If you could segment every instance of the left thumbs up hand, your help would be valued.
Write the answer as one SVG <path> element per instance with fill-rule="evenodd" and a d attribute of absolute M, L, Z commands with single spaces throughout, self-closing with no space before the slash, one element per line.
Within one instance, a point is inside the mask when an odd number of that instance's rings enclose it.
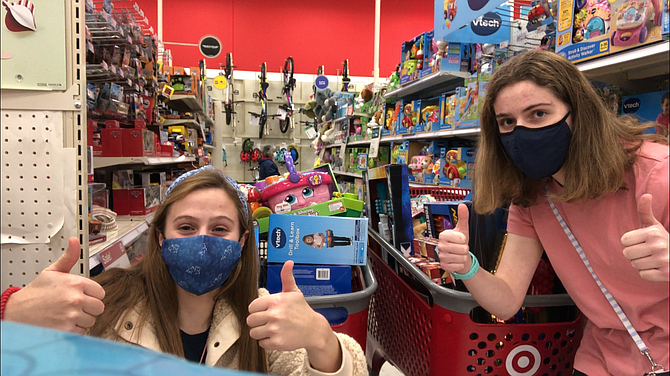
<path fill-rule="evenodd" d="M 296 284 L 293 274 L 293 261 L 287 261 L 284 265 L 281 272 L 282 292 L 260 297 L 253 301 L 249 306 L 249 315 L 246 321 L 250 328 L 250 336 L 259 341 L 260 346 L 268 350 L 276 350 L 289 351 L 301 348 L 309 349 L 319 347 L 328 334 L 332 334 L 332 330 L 324 317 L 313 310 L 305 300 L 302 293 Z"/>
<path fill-rule="evenodd" d="M 624 256 L 631 261 L 632 267 L 639 271 L 640 276 L 644 279 L 652 281 L 669 281 L 669 233 L 655 217 L 652 211 L 652 196 L 649 194 L 644 194 L 639 198 L 637 210 L 640 222 L 640 228 L 626 233 L 621 237 L 621 242 L 624 247 L 623 252 Z"/>

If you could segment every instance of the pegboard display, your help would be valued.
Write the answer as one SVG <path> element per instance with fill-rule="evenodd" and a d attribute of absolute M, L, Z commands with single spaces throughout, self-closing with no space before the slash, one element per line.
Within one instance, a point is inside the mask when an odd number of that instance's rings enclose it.
<path fill-rule="evenodd" d="M 4 110 L 2 114 L 1 124 L 2 130 L 2 197 L 1 201 L 2 221 L 2 244 L 13 243 L 20 244 L 36 243 L 45 244 L 63 227 L 64 216 L 63 151 L 63 113 L 54 111 L 34 111 Z"/>
<path fill-rule="evenodd" d="M 82 17 L 84 13 L 83 0 L 62 1 L 65 12 L 66 91 L 39 91 L 6 89 L 3 83 L 0 119 L 1 147 L 0 179 L 1 183 L 0 210 L 2 241 L 0 252 L 0 291 L 11 286 L 24 286 L 31 282 L 42 270 L 57 260 L 63 253 L 70 237 L 77 237 L 82 244 L 88 244 L 86 160 L 86 114 L 82 105 L 85 101 L 81 88 L 86 86 L 85 79 L 84 30 Z M 73 266 L 72 273 L 88 275 L 88 253 L 85 247 L 79 261 Z"/>

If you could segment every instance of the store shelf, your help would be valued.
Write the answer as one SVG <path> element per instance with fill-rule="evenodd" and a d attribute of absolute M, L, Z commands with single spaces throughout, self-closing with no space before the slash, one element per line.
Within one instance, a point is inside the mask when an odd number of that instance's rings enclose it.
<path fill-rule="evenodd" d="M 627 79 L 632 80 L 658 76 L 663 74 L 667 75 L 669 70 L 668 66 L 670 42 L 666 41 L 662 41 L 654 44 L 647 45 L 634 49 L 609 55 L 588 61 L 576 64 L 579 70 L 583 72 L 589 77 L 594 78 L 618 75 L 626 75 Z"/>
<path fill-rule="evenodd" d="M 94 168 L 100 168 L 118 165 L 136 164 L 151 165 L 160 165 L 190 162 L 194 162 L 195 158 L 191 156 L 181 156 L 179 157 L 94 157 L 93 160 Z"/>
<path fill-rule="evenodd" d="M 164 126 L 181 125 L 183 125 L 189 128 L 200 130 L 200 124 L 193 119 L 166 119 L 163 123 Z"/>
<path fill-rule="evenodd" d="M 358 173 L 347 172 L 337 171 L 333 171 L 334 174 L 340 176 L 347 176 L 357 178 L 362 178 L 362 174 Z"/>
<path fill-rule="evenodd" d="M 211 144 L 202 144 L 203 148 L 210 150 L 214 150 L 215 148 L 215 146 Z"/>
<path fill-rule="evenodd" d="M 458 137 L 477 137 L 480 132 L 480 127 L 476 127 L 474 128 L 470 128 L 450 130 L 445 130 L 434 132 L 416 134 L 406 135 L 400 135 L 389 137 L 383 137 L 380 142 L 383 143 L 411 140 L 421 140 L 441 138 Z"/>
<path fill-rule="evenodd" d="M 166 104 L 171 108 L 179 112 L 193 112 L 198 114 L 202 116 L 205 120 L 208 125 L 214 125 L 214 121 L 207 116 L 203 109 L 202 105 L 198 99 L 195 95 L 181 94 L 174 94 L 171 98 Z"/>
<path fill-rule="evenodd" d="M 347 146 L 354 146 L 369 145 L 371 141 L 369 140 L 360 140 L 356 141 L 349 141 L 347 144 Z"/>
<path fill-rule="evenodd" d="M 117 216 L 117 230 L 106 233 L 107 237 L 106 241 L 89 247 L 89 268 L 91 269 L 101 262 L 100 261 L 97 254 L 105 250 L 119 241 L 125 246 L 133 241 L 148 229 L 155 213 L 152 213 L 146 216 L 126 217 Z"/>
<path fill-rule="evenodd" d="M 411 96 L 420 94 L 427 97 L 439 94 L 439 93 L 452 90 L 458 86 L 462 86 L 464 82 L 464 79 L 470 76 L 470 72 L 448 71 L 439 71 L 417 80 L 392 91 L 387 92 L 385 95 L 386 98 L 406 98 Z"/>
<path fill-rule="evenodd" d="M 340 147 L 345 143 L 341 142 L 336 142 L 325 146 L 325 148 L 333 148 Z"/>

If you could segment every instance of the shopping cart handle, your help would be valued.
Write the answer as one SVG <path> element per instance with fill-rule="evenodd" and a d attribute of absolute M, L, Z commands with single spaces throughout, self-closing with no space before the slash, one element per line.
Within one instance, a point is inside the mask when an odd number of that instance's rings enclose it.
<path fill-rule="evenodd" d="M 343 307 L 347 309 L 349 315 L 360 312 L 368 308 L 371 296 L 376 290 L 378 285 L 373 273 L 369 265 L 364 265 L 360 267 L 366 287 L 363 290 L 346 294 L 305 297 L 306 302 L 314 309 L 331 308 Z"/>
<path fill-rule="evenodd" d="M 471 310 L 479 305 L 470 293 L 447 288 L 437 284 L 430 279 L 427 275 L 422 272 L 413 264 L 399 251 L 372 229 L 368 229 L 369 236 L 375 241 L 390 255 L 418 280 L 421 284 L 429 290 L 435 304 L 453 311 L 461 313 L 470 313 Z M 574 306 L 574 303 L 568 294 L 553 294 L 549 295 L 526 295 L 522 306 L 526 307 Z"/>

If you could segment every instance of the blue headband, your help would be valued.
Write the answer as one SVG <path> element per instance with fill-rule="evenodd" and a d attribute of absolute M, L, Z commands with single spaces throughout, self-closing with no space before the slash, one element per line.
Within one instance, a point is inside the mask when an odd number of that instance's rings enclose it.
<path fill-rule="evenodd" d="M 221 172 L 210 165 L 206 165 L 198 169 L 192 170 L 185 173 L 179 176 L 168 188 L 163 199 L 164 200 L 176 186 L 182 182 L 190 177 L 199 173 L 203 171 L 211 169 L 221 175 L 227 183 L 231 185 L 235 189 L 242 204 L 244 211 L 244 217 L 247 222 L 248 220 L 248 208 L 247 203 L 246 196 L 239 188 L 238 184 L 231 178 Z"/>

